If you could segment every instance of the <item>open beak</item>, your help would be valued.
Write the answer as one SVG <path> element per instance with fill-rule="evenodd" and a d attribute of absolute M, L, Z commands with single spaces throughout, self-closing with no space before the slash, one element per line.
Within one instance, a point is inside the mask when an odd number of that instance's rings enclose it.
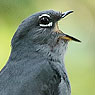
<path fill-rule="evenodd" d="M 59 38 L 62 39 L 69 41 L 70 41 L 73 40 L 71 41 L 81 42 L 81 41 L 73 37 L 63 33 L 61 34 L 60 34 Z"/>
<path fill-rule="evenodd" d="M 72 40 L 77 42 L 81 42 L 81 41 L 73 37 L 63 33 L 62 31 L 61 33 L 59 29 L 59 34 L 60 34 L 59 38 L 62 39 L 69 41 Z M 73 12 L 72 9 L 71 11 L 67 11 L 62 14 L 61 18 L 63 18 L 69 14 Z M 57 24 L 57 26 L 58 26 L 58 25 Z"/>
<path fill-rule="evenodd" d="M 72 11 L 67 11 L 63 13 L 61 18 L 63 18 L 69 14 L 74 12 L 71 10 Z"/>

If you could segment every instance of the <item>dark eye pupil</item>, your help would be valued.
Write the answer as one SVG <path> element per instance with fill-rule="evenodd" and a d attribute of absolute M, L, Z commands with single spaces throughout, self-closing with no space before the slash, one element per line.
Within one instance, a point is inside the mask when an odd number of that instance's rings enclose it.
<path fill-rule="evenodd" d="M 47 17 L 42 17 L 40 20 L 40 24 L 49 24 L 49 18 Z"/>

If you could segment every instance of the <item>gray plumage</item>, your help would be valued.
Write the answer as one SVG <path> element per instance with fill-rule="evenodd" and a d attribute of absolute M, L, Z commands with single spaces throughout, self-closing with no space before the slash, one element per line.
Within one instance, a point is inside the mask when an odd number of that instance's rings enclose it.
<path fill-rule="evenodd" d="M 63 39 L 58 39 L 61 33 L 55 31 L 55 24 L 60 18 L 61 20 L 62 13 L 51 10 L 47 11 L 45 11 L 34 14 L 23 21 L 17 30 L 13 37 L 11 44 L 12 44 L 12 48 L 10 56 L 8 61 L 6 65 L 2 70 L 0 73 L 0 95 L 71 95 L 71 90 L 70 85 L 64 63 L 64 55 L 67 47 L 68 41 L 69 40 Z M 43 15 L 41 14 L 47 14 L 49 15 L 52 22 L 53 22 L 52 26 L 47 26 L 49 27 L 43 26 L 44 27 L 39 26 L 39 16 Z M 64 32 L 63 35 L 65 35 Z"/>

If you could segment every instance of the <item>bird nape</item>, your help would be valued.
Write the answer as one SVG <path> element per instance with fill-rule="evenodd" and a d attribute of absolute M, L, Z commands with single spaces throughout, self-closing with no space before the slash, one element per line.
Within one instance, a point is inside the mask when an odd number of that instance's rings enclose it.
<path fill-rule="evenodd" d="M 70 83 L 68 78 L 67 73 L 65 69 L 64 60 L 64 55 L 66 51 L 67 45 L 70 40 L 73 40 L 79 42 L 81 41 L 64 33 L 59 29 L 58 25 L 58 21 L 63 18 L 67 16 L 69 14 L 73 12 L 74 11 L 68 11 L 63 13 L 51 10 L 46 10 L 48 11 L 44 11 L 36 13 L 24 20 L 20 25 L 14 35 L 11 42 L 12 50 L 11 48 L 11 53 L 9 59 L 7 63 L 0 73 L 0 95 L 71 95 L 71 88 Z"/>

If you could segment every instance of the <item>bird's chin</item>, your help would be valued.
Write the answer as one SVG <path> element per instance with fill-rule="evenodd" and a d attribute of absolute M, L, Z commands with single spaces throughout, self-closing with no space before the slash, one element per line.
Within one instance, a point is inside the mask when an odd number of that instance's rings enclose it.
<path fill-rule="evenodd" d="M 55 51 L 60 53 L 58 54 L 64 56 L 64 55 L 67 49 L 68 45 L 68 41 L 66 40 L 59 40 L 59 41 L 55 47 L 53 47 L 57 50 Z"/>

